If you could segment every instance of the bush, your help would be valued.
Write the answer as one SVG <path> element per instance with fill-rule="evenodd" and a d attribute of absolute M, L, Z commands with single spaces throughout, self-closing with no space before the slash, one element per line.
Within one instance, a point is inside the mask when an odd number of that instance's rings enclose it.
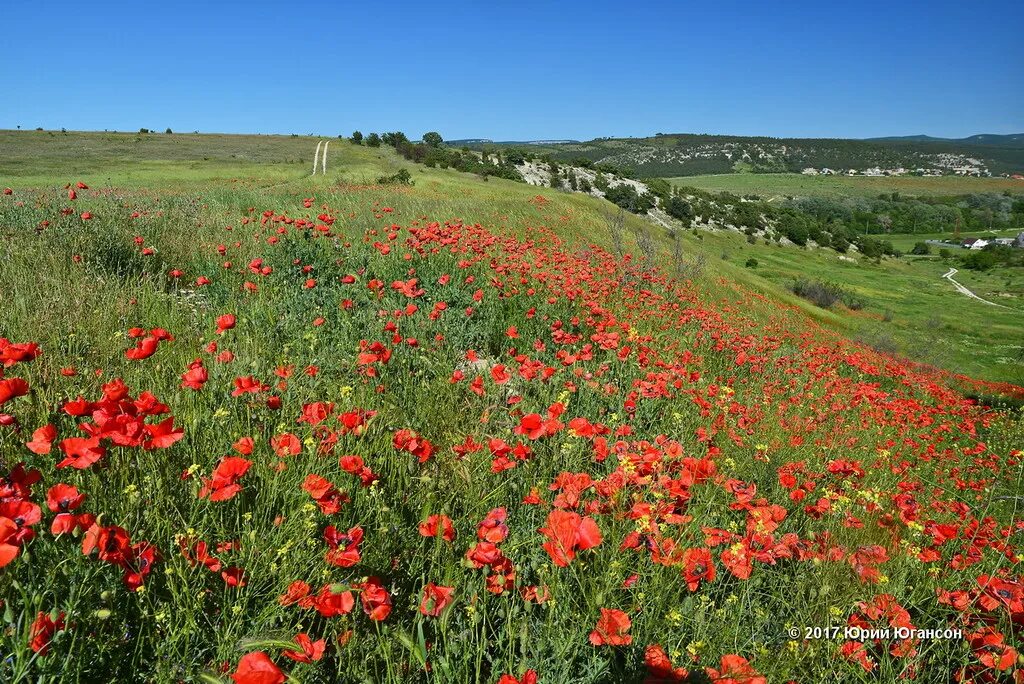
<path fill-rule="evenodd" d="M 842 302 L 846 307 L 852 310 L 860 310 L 866 305 L 866 301 L 834 283 L 801 278 L 794 282 L 791 289 L 794 293 L 822 308 L 829 309 L 838 302 Z"/>
<path fill-rule="evenodd" d="M 356 145 L 361 145 L 363 141 L 363 135 L 360 131 L 356 130 L 351 134 L 350 139 L 351 142 Z"/>
<path fill-rule="evenodd" d="M 748 268 L 756 268 L 759 264 L 758 260 L 752 257 L 747 259 L 745 266 Z"/>
<path fill-rule="evenodd" d="M 380 147 L 382 141 L 380 136 L 376 133 L 372 133 L 367 136 L 365 140 L 365 144 L 369 147 Z"/>
<path fill-rule="evenodd" d="M 605 198 L 617 205 L 631 212 L 639 214 L 644 214 L 655 205 L 654 197 L 648 193 L 639 194 L 633 186 L 624 183 L 613 187 L 609 187 L 605 192 Z"/>
<path fill-rule="evenodd" d="M 383 185 L 414 185 L 411 175 L 407 169 L 400 169 L 398 172 L 390 176 L 382 176 L 377 179 L 377 183 Z"/>
<path fill-rule="evenodd" d="M 678 196 L 672 196 L 664 204 L 665 211 L 671 216 L 685 223 L 691 222 L 695 215 L 694 211 L 690 203 L 683 198 Z"/>
<path fill-rule="evenodd" d="M 928 255 L 932 252 L 930 246 L 925 242 L 920 241 L 915 243 L 910 253 L 914 255 Z"/>

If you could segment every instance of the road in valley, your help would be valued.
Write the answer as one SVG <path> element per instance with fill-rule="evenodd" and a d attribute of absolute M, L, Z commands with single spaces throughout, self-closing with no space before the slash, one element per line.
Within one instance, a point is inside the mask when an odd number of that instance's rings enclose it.
<path fill-rule="evenodd" d="M 948 272 L 941 277 L 953 284 L 955 288 L 963 294 L 986 304 L 1002 308 L 1011 308 L 1004 305 L 989 301 L 980 297 L 957 281 L 953 277 L 959 270 L 951 267 Z"/>

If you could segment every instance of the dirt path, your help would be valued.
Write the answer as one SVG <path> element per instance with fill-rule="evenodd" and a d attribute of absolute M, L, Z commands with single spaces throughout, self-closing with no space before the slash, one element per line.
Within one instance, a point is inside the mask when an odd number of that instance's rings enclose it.
<path fill-rule="evenodd" d="M 959 270 L 951 267 L 949 271 L 941 277 L 950 281 L 959 292 L 963 294 L 986 304 L 1003 308 L 1011 308 L 1004 305 L 989 301 L 980 297 L 954 279 L 953 277 Z"/>

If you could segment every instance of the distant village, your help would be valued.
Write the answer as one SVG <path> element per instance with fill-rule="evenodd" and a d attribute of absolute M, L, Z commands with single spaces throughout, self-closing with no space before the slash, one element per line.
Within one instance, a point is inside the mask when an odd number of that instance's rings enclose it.
<path fill-rule="evenodd" d="M 979 251 L 989 246 L 1004 246 L 1019 249 L 1024 249 L 1024 232 L 1021 232 L 1015 237 L 980 238 L 976 237 L 964 238 L 958 242 L 954 240 L 926 240 L 928 244 L 934 245 L 939 247 L 964 249 L 974 251 Z"/>

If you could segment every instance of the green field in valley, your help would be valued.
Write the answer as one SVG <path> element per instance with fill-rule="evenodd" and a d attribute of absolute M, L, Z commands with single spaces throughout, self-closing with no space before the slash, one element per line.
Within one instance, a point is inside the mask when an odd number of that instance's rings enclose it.
<path fill-rule="evenodd" d="M 712 192 L 729 192 L 740 195 L 755 194 L 766 198 L 780 196 L 823 196 L 850 195 L 875 197 L 880 194 L 897 192 L 907 196 L 947 196 L 971 193 L 1008 192 L 1016 194 L 1024 193 L 1024 181 L 1005 178 L 980 178 L 953 176 L 923 177 L 905 176 L 890 176 L 876 177 L 835 175 L 769 174 L 735 173 L 678 177 L 668 179 L 672 184 L 682 187 L 692 187 Z"/>

